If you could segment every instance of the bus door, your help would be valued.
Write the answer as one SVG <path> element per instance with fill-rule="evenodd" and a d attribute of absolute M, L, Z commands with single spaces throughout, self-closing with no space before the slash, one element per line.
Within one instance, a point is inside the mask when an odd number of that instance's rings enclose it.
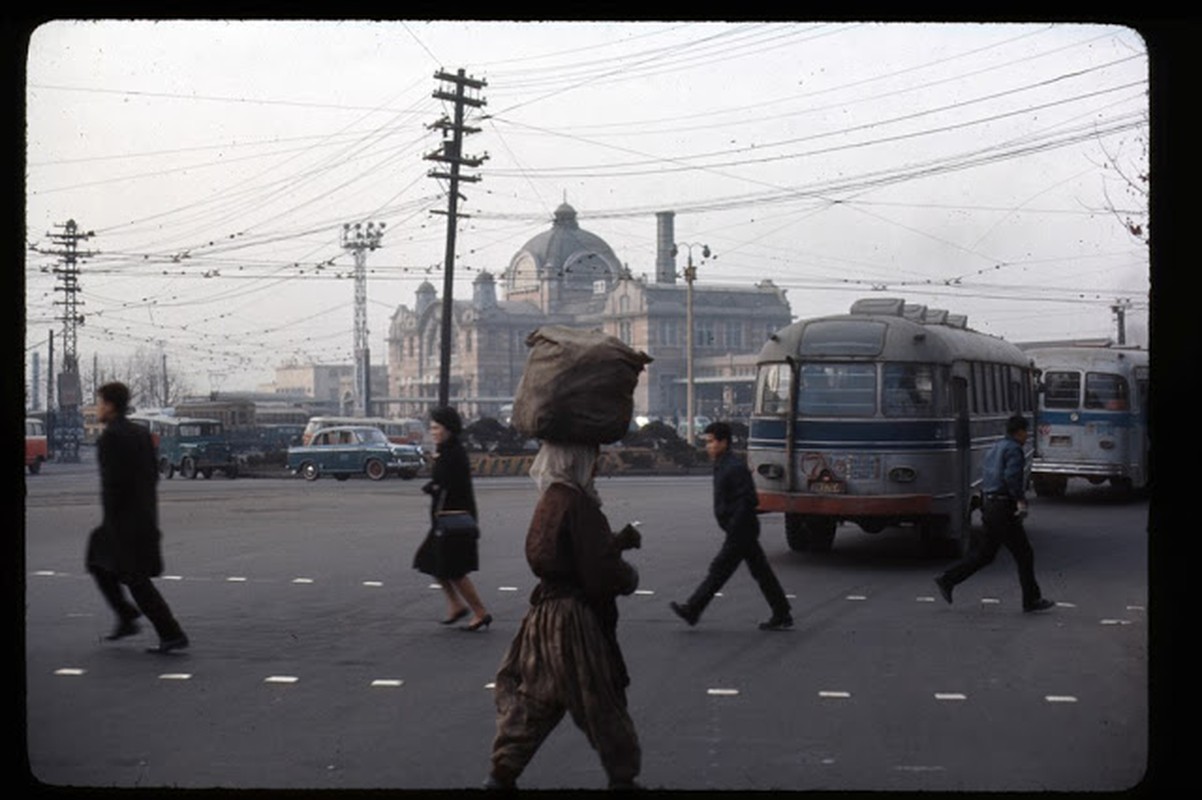
<path fill-rule="evenodd" d="M 950 523 L 952 538 L 963 541 L 967 536 L 971 527 L 972 469 L 971 436 L 968 399 L 968 384 L 966 378 L 953 376 L 951 382 L 951 400 L 954 417 L 955 461 L 957 494 L 956 513 L 953 513 Z"/>

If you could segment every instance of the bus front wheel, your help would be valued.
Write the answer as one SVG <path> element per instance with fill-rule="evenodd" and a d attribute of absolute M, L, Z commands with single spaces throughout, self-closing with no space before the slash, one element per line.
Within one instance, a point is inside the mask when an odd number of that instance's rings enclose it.
<path fill-rule="evenodd" d="M 809 517 L 799 514 L 785 514 L 787 542 L 791 550 L 798 552 L 829 552 L 832 547 L 838 521 L 832 518 L 822 517 Z"/>

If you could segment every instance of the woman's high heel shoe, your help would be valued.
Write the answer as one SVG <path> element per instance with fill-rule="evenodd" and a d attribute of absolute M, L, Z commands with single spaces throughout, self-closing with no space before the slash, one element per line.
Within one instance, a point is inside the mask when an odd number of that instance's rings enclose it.
<path fill-rule="evenodd" d="M 467 625 L 461 626 L 461 630 L 471 632 L 486 628 L 491 624 L 492 620 L 491 614 L 486 614 L 475 622 Z"/>
<path fill-rule="evenodd" d="M 465 617 L 470 613 L 470 609 L 466 608 L 463 608 L 449 617 L 441 621 L 441 624 L 446 625 L 452 625 Z"/>

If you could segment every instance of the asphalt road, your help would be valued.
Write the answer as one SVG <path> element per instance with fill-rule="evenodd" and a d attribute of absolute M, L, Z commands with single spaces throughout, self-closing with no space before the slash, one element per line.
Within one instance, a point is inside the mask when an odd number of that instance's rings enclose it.
<path fill-rule="evenodd" d="M 1147 503 L 1082 483 L 1061 500 L 1033 500 L 1029 528 L 1043 591 L 1059 604 L 1046 614 L 1021 614 L 1016 574 L 1008 553 L 956 590 L 954 606 L 938 600 L 931 579 L 947 562 L 922 556 L 912 531 L 892 528 L 873 536 L 844 525 L 826 556 L 789 553 L 780 517 L 764 516 L 762 541 L 794 607 L 795 630 L 768 634 L 755 626 L 769 611 L 745 568 L 736 573 L 696 628 L 687 628 L 666 606 L 692 591 L 719 545 L 706 476 L 601 479 L 598 484 L 611 527 L 641 519 L 644 547 L 628 555 L 642 575 L 638 594 L 620 600 L 620 637 L 632 678 L 628 699 L 643 747 L 643 785 L 673 790 L 1118 791 L 1139 784 L 1149 756 Z M 486 775 L 495 720 L 490 683 L 534 587 L 521 547 L 536 493 L 528 478 L 478 479 L 475 486 L 482 515 L 481 571 L 472 576 L 496 620 L 491 629 L 472 634 L 436 624 L 446 611 L 439 589 L 409 566 L 428 517 L 420 481 L 174 480 L 161 483 L 160 511 L 167 571 L 158 583 L 194 642 L 190 650 L 168 656 L 147 655 L 153 632 L 114 643 L 100 641 L 113 622 L 81 564 L 85 534 L 100 519 L 95 466 L 49 464 L 25 481 L 26 747 L 33 777 L 49 786 L 316 789 L 457 789 L 478 787 Z M 565 718 L 519 781 L 524 789 L 604 788 L 605 775 L 582 733 Z"/>

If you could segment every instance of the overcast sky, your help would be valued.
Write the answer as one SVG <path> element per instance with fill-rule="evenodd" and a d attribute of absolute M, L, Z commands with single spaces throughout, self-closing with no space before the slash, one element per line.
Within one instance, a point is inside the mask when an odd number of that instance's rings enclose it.
<path fill-rule="evenodd" d="M 442 289 L 448 186 L 429 175 L 441 135 L 429 126 L 453 108 L 435 97 L 440 69 L 487 81 L 463 152 L 488 158 L 462 188 L 454 294 L 465 299 L 481 269 L 500 276 L 519 247 L 549 226 L 555 208 L 567 199 L 583 228 L 604 238 L 635 275 L 655 276 L 656 211 L 676 211 L 676 241 L 708 245 L 716 257 L 698 266 L 698 284 L 752 284 L 768 277 L 784 288 L 797 318 L 844 311 L 855 298 L 874 292 L 967 314 L 971 328 L 1016 340 L 1115 336 L 1114 303 L 1127 303 L 1127 339 L 1147 344 L 1148 247 L 1125 227 L 1127 218 L 1148 230 L 1141 175 L 1147 172 L 1149 61 L 1139 33 L 1119 26 L 1060 24 L 684 23 L 126 21 L 53 21 L 32 32 L 27 59 L 27 245 L 45 250 L 69 218 L 94 235 L 80 246 L 94 253 L 80 268 L 84 315 L 76 352 L 85 362 L 159 348 L 199 391 L 257 388 L 284 362 L 352 363 L 354 258 L 339 242 L 345 223 L 384 222 L 383 246 L 368 255 L 368 313 L 373 363 L 384 363 L 389 317 L 425 279 Z M 52 256 L 29 249 L 26 265 L 27 361 L 61 331 Z"/>

